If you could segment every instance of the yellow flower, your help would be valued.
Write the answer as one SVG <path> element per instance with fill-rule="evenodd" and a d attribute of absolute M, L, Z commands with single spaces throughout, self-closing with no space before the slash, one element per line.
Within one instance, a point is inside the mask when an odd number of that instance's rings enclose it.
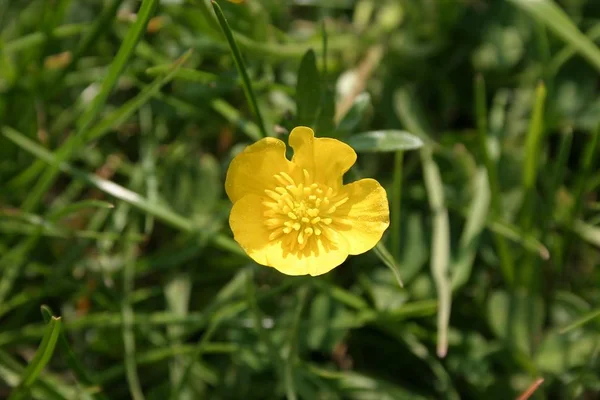
<path fill-rule="evenodd" d="M 260 264 L 273 267 L 286 275 L 319 275 L 327 272 L 344 262 L 347 256 L 364 253 L 375 246 L 389 225 L 389 208 L 385 189 L 374 179 L 363 179 L 344 186 L 342 177 L 356 161 L 356 152 L 349 146 L 333 138 L 315 138 L 312 129 L 305 127 L 296 127 L 289 136 L 289 143 L 295 152 L 291 161 L 285 157 L 286 149 L 284 142 L 274 138 L 265 138 L 249 146 L 232 160 L 228 170 L 225 185 L 226 191 L 233 204 L 229 221 L 235 239 L 252 259 Z"/>

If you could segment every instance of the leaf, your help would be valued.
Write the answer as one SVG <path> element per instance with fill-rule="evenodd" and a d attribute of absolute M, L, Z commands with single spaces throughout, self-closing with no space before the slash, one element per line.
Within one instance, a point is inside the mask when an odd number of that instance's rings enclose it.
<path fill-rule="evenodd" d="M 467 221 L 461 236 L 458 250 L 458 254 L 451 267 L 452 279 L 452 287 L 454 291 L 466 284 L 471 274 L 473 263 L 478 247 L 481 234 L 486 227 L 488 211 L 490 203 L 490 188 L 487 173 L 484 168 L 480 168 L 474 178 L 474 194 L 467 217 Z"/>
<path fill-rule="evenodd" d="M 296 100 L 297 108 L 296 125 L 303 126 L 314 127 L 321 103 L 321 78 L 316 63 L 316 57 L 315 53 L 311 48 L 303 57 L 301 61 L 298 73 L 296 89 Z"/>
<path fill-rule="evenodd" d="M 334 91 L 328 83 L 328 72 L 327 68 L 328 54 L 328 36 L 325 23 L 325 20 L 322 20 L 322 26 L 323 66 L 323 72 L 321 78 L 321 86 L 322 90 L 321 95 L 321 103 L 320 110 L 316 124 L 316 132 L 318 132 L 320 136 L 335 136 L 335 98 Z"/>
<path fill-rule="evenodd" d="M 335 100 L 333 90 L 325 83 L 323 83 L 324 88 L 321 95 L 321 104 L 319 113 L 316 124 L 316 132 L 321 136 L 326 136 L 333 137 L 337 136 L 334 118 L 335 116 Z"/>
<path fill-rule="evenodd" d="M 450 259 L 450 231 L 448 211 L 445 205 L 443 186 L 438 166 L 433 159 L 430 148 L 426 147 L 421 152 L 422 167 L 426 186 L 433 223 L 431 250 L 431 268 L 437 292 L 439 304 L 438 311 L 438 330 L 437 353 L 439 357 L 445 357 L 448 347 L 448 330 L 451 308 L 451 283 L 448 274 Z"/>
<path fill-rule="evenodd" d="M 564 41 L 572 46 L 584 57 L 600 72 L 600 51 L 591 40 L 584 35 L 577 27 L 569 17 L 554 1 L 548 0 L 509 0 L 514 4 L 526 12 L 540 21 L 549 28 Z"/>
<path fill-rule="evenodd" d="M 600 319 L 600 309 L 597 309 L 590 312 L 579 318 L 575 321 L 560 330 L 560 333 L 563 334 L 582 326 L 596 319 Z"/>
<path fill-rule="evenodd" d="M 418 149 L 423 146 L 423 141 L 418 137 L 406 131 L 390 130 L 381 130 L 379 131 L 371 131 L 353 135 L 348 138 L 347 143 L 351 146 L 358 152 L 390 152 L 412 150 Z"/>
<path fill-rule="evenodd" d="M 448 274 L 450 259 L 450 231 L 448 211 L 445 199 L 443 186 L 438 165 L 433 158 L 431 144 L 421 148 L 420 153 L 423 172 L 430 210 L 432 215 L 433 226 L 431 250 L 431 268 L 437 292 L 439 302 L 437 320 L 438 331 L 437 348 L 438 357 L 445 357 L 448 347 L 448 328 L 451 310 L 452 295 L 451 284 Z M 420 109 L 415 107 L 418 103 L 411 99 L 410 92 L 406 89 L 400 89 L 394 94 L 395 108 L 398 116 L 404 125 L 426 141 L 429 137 L 426 121 L 420 117 Z"/>
<path fill-rule="evenodd" d="M 581 220 L 576 220 L 573 224 L 573 230 L 580 238 L 593 245 L 600 248 L 600 227 L 593 226 Z"/>
<path fill-rule="evenodd" d="M 402 289 L 403 283 L 401 279 L 397 263 L 396 262 L 391 254 L 383 244 L 384 243 L 380 242 L 375 246 L 374 251 L 375 253 L 386 266 L 390 269 L 394 276 L 398 284 Z"/>
<path fill-rule="evenodd" d="M 534 186 L 537 174 L 540 157 L 542 150 L 542 142 L 544 130 L 544 108 L 546 96 L 546 90 L 544 85 L 541 83 L 537 86 L 535 98 L 535 103 L 526 140 L 526 152 L 524 169 L 523 174 L 523 186 L 525 190 L 531 190 Z"/>
<path fill-rule="evenodd" d="M 212 1 L 212 5 L 222 30 L 225 35 L 230 47 L 234 60 L 237 69 L 242 78 L 242 86 L 248 103 L 255 115 L 257 124 L 258 124 L 263 137 L 268 136 L 260 110 L 253 90 L 251 81 L 241 54 L 229 25 L 220 7 L 216 1 Z"/>
<path fill-rule="evenodd" d="M 87 386 L 94 386 L 95 384 L 84 369 L 81 363 L 72 349 L 67 339 L 63 330 L 61 328 L 58 345 L 61 346 L 61 350 L 66 356 L 67 363 L 79 381 L 81 383 Z M 46 323 L 50 323 L 54 317 L 53 313 L 49 306 L 43 305 L 41 307 L 42 315 Z M 93 395 L 100 399 L 105 400 L 108 398 L 100 392 Z"/>
<path fill-rule="evenodd" d="M 526 354 L 530 354 L 531 348 L 531 342 L 535 336 L 540 333 L 544 319 L 544 305 L 541 298 L 532 296 L 521 289 L 520 291 L 515 291 L 512 295 L 504 291 L 496 291 L 490 296 L 487 306 L 487 311 L 490 327 L 497 337 L 506 341 L 517 349 Z"/>
<path fill-rule="evenodd" d="M 104 201 L 98 200 L 85 200 L 73 203 L 72 203 L 64 207 L 57 211 L 52 212 L 48 216 L 49 221 L 58 221 L 71 215 L 79 212 L 82 210 L 97 208 L 106 209 L 110 209 L 115 208 L 113 204 Z"/>
<path fill-rule="evenodd" d="M 46 327 L 43 336 L 42 341 L 35 354 L 32 360 L 23 373 L 20 384 L 18 386 L 9 397 L 9 400 L 14 400 L 24 398 L 28 391 L 36 380 L 43 369 L 49 361 L 53 354 L 58 340 L 61 329 L 61 321 L 60 317 L 56 318 L 52 317 Z"/>
<path fill-rule="evenodd" d="M 184 232 L 193 232 L 195 228 L 191 221 L 187 218 L 176 213 L 169 208 L 160 203 L 152 202 L 138 194 L 115 183 L 101 178 L 97 176 L 75 168 L 66 163 L 59 163 L 52 153 L 32 141 L 13 129 L 8 127 L 2 127 L 2 134 L 23 149 L 31 153 L 42 160 L 77 178 L 94 187 L 143 211 Z M 233 253 L 245 256 L 245 254 L 232 239 L 224 235 L 218 234 L 211 237 L 212 242 L 217 246 Z"/>
<path fill-rule="evenodd" d="M 86 142 L 88 131 L 101 111 L 122 74 L 140 39 L 146 29 L 147 24 L 158 4 L 159 0 L 144 0 L 137 15 L 135 23 L 129 30 L 111 64 L 99 91 L 86 111 L 77 122 L 77 130 L 72 139 L 67 141 L 56 154 L 58 162 L 66 161 Z M 33 188 L 22 207 L 24 211 L 31 211 L 35 210 L 45 194 L 53 184 L 58 174 L 58 169 L 54 167 L 48 169 Z"/>
<path fill-rule="evenodd" d="M 585 366 L 597 345 L 597 334 L 591 333 L 571 335 L 564 335 L 555 331 L 551 331 L 541 342 L 538 347 L 536 353 L 535 361 L 541 372 L 557 375 L 567 373 L 569 369 Z"/>

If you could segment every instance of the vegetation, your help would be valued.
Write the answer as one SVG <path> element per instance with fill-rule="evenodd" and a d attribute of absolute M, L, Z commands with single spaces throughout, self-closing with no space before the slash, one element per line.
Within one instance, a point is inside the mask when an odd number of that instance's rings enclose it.
<path fill-rule="evenodd" d="M 288 0 L 205 1 L 201 0 L 0 0 L 0 399 L 499 399 L 522 398 L 591 399 L 600 397 L 600 201 L 600 94 L 598 90 L 600 66 L 600 8 L 595 0 Z M 241 149 L 267 135 L 286 139 L 293 126 L 311 125 L 319 136 L 334 137 L 352 145 L 360 156 L 347 178 L 374 177 L 388 190 L 392 224 L 375 250 L 351 258 L 326 275 L 293 277 L 252 263 L 233 239 L 227 222 L 231 204 L 222 187 L 229 162 Z"/>

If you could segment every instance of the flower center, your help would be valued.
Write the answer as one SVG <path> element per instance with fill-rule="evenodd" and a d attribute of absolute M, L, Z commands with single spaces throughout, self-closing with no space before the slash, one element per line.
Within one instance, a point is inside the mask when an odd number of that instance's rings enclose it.
<path fill-rule="evenodd" d="M 264 191 L 268 198 L 262 201 L 267 210 L 263 213 L 266 218 L 265 225 L 270 231 L 269 241 L 280 239 L 288 251 L 299 251 L 312 248 L 320 239 L 326 243 L 331 241 L 333 232 L 332 227 L 336 221 L 336 212 L 339 207 L 348 201 L 348 197 L 344 194 L 336 193 L 332 187 L 318 183 L 313 182 L 307 170 L 303 169 L 303 181 L 298 183 L 288 174 L 284 172 L 274 175 L 279 185 L 272 190 L 268 189 Z"/>

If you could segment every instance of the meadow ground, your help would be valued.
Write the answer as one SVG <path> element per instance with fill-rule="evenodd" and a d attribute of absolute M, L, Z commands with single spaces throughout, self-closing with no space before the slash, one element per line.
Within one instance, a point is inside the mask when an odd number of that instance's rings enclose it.
<path fill-rule="evenodd" d="M 187 0 L 0 0 L 0 399 L 515 399 L 597 399 L 600 395 L 600 200 L 600 90 L 600 6 L 596 0 L 247 0 L 243 2 Z M 353 146 L 359 158 L 347 179 L 376 178 L 388 192 L 392 223 L 377 248 L 349 259 L 326 275 L 292 277 L 252 262 L 234 240 L 227 220 L 232 206 L 223 186 L 232 157 L 266 135 L 285 140 L 297 125 L 313 126 L 318 137 L 333 137 Z"/>

